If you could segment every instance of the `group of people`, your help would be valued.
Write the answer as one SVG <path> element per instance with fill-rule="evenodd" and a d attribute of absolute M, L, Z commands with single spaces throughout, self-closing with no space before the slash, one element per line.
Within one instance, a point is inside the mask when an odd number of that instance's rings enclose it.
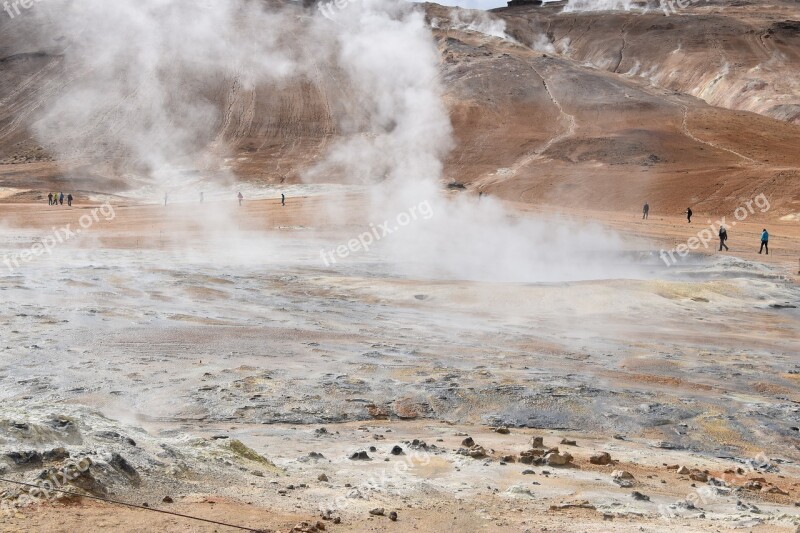
<path fill-rule="evenodd" d="M 59 205 L 63 205 L 65 198 L 67 201 L 68 206 L 72 207 L 73 197 L 71 193 L 66 196 L 61 192 L 59 193 L 48 193 L 48 205 L 53 206 Z"/>
<path fill-rule="evenodd" d="M 723 250 L 728 251 L 729 249 L 726 243 L 728 239 L 727 229 L 721 224 L 718 232 L 719 242 L 720 244 L 719 251 Z M 768 242 L 769 244 L 769 234 L 766 228 L 763 228 L 761 236 L 761 246 L 758 253 L 761 254 L 764 252 L 769 256 Z M 643 220 L 648 220 L 650 208 L 649 203 L 645 202 L 643 209 Z M 691 207 L 688 207 L 686 212 L 688 223 L 691 223 L 691 219 L 693 214 Z"/>

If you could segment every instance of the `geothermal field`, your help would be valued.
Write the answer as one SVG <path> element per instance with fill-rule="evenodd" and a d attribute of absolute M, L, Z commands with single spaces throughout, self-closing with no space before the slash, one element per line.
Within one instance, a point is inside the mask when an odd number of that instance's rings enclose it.
<path fill-rule="evenodd" d="M 309 1 L 22 0 L 0 5 L 0 522 L 0 531 L 547 532 L 800 531 L 800 4 L 793 0 L 733 1 L 582 0 L 444 5 L 387 0 Z"/>

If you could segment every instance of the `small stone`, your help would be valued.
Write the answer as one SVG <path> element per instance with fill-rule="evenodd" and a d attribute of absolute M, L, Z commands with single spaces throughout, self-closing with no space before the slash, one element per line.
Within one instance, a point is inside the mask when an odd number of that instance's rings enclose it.
<path fill-rule="evenodd" d="M 577 442 L 574 440 L 563 438 L 562 439 L 560 442 L 560 444 L 572 446 L 577 446 Z"/>
<path fill-rule="evenodd" d="M 707 473 L 699 470 L 694 469 L 689 474 L 690 479 L 701 482 L 707 482 L 709 478 Z"/>
<path fill-rule="evenodd" d="M 172 503 L 175 501 L 168 495 L 162 499 L 163 504 L 164 503 Z"/>
<path fill-rule="evenodd" d="M 590 463 L 598 465 L 607 465 L 611 463 L 611 457 L 609 453 L 605 452 L 599 452 L 594 454 L 590 458 Z"/>
<path fill-rule="evenodd" d="M 533 437 L 531 443 L 531 447 L 536 448 L 543 448 L 544 446 L 543 441 L 543 437 L 539 436 L 535 436 L 537 437 Z"/>
<path fill-rule="evenodd" d="M 509 428 L 505 427 L 497 427 L 499 428 L 495 429 L 495 432 L 499 434 L 509 434 L 510 432 Z"/>
<path fill-rule="evenodd" d="M 318 481 L 324 482 L 328 482 L 329 480 L 328 476 L 324 473 L 321 473 L 318 477 Z"/>
<path fill-rule="evenodd" d="M 615 479 L 634 479 L 634 477 L 630 472 L 622 470 L 617 470 L 612 472 L 612 477 Z"/>
<path fill-rule="evenodd" d="M 376 516 L 384 516 L 385 512 L 384 508 L 376 508 L 369 511 L 369 514 Z"/>
<path fill-rule="evenodd" d="M 397 521 L 398 517 L 398 515 L 395 511 L 391 511 L 389 515 L 390 520 L 395 521 Z"/>
<path fill-rule="evenodd" d="M 665 467 L 669 470 L 677 470 L 680 468 L 679 465 L 675 464 L 676 465 L 669 465 Z"/>
<path fill-rule="evenodd" d="M 631 495 L 635 500 L 642 501 L 650 501 L 650 497 L 643 494 L 637 491 L 633 491 Z"/>
<path fill-rule="evenodd" d="M 535 475 L 535 471 L 534 471 L 530 469 L 525 469 L 527 470 L 523 470 L 522 473 L 524 475 L 531 475 L 531 474 Z"/>
<path fill-rule="evenodd" d="M 339 524 L 341 523 L 341 518 L 337 516 L 333 519 L 333 523 L 338 525 Z"/>
<path fill-rule="evenodd" d="M 474 446 L 475 444 L 474 440 L 470 437 L 466 437 L 462 442 L 461 445 L 468 448 Z"/>
<path fill-rule="evenodd" d="M 680 466 L 677 470 L 677 472 L 675 473 L 685 475 L 690 473 L 690 470 L 685 466 Z"/>
<path fill-rule="evenodd" d="M 398 445 L 396 445 L 392 448 L 391 453 L 391 454 L 396 456 L 399 455 L 403 455 L 404 453 L 403 449 Z"/>
<path fill-rule="evenodd" d="M 374 453 L 377 452 L 377 448 L 374 446 L 370 446 L 369 449 L 369 451 Z"/>

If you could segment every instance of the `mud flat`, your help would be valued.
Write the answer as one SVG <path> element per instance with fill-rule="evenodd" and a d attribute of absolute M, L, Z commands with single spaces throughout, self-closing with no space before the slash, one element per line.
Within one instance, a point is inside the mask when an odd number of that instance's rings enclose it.
<path fill-rule="evenodd" d="M 349 531 L 392 530 L 531 531 L 561 529 L 566 522 L 586 530 L 653 531 L 733 529 L 793 531 L 798 527 L 800 416 L 800 290 L 782 268 L 745 257 L 696 255 L 669 269 L 658 258 L 656 247 L 633 241 L 611 261 L 620 263 L 619 277 L 513 282 L 412 275 L 415 267 L 387 260 L 380 247 L 333 264 L 322 263 L 319 250 L 347 240 L 359 227 L 354 221 L 332 227 L 319 216 L 317 200 L 310 197 L 280 212 L 273 199 L 253 203 L 236 215 L 241 232 L 201 237 L 186 220 L 196 208 L 119 207 L 116 218 L 0 277 L 2 342 L 0 346 L 0 470 L 5 478 L 35 482 L 72 461 L 90 458 L 89 470 L 69 485 L 75 490 L 261 529 L 288 530 L 306 521 L 304 528 Z M 109 514 L 107 504 L 54 498 L 46 505 L 24 505 L 2 515 L 4 530 L 68 530 L 81 519 L 98 527 L 202 530 L 203 525 L 132 509 Z M 30 220 L 20 204 L 5 219 L 0 255 L 25 250 L 53 226 L 67 223 L 81 212 L 63 210 Z M 27 500 L 11 485 L 3 485 L 2 500 L 12 507 Z"/>

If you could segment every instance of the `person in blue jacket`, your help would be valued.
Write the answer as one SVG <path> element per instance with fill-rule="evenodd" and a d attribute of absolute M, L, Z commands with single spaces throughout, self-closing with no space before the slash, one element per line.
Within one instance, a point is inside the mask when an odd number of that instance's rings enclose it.
<path fill-rule="evenodd" d="M 759 253 L 760 255 L 765 249 L 766 251 L 766 255 L 769 255 L 768 247 L 769 235 L 766 229 L 763 229 L 761 236 L 761 247 Z"/>

